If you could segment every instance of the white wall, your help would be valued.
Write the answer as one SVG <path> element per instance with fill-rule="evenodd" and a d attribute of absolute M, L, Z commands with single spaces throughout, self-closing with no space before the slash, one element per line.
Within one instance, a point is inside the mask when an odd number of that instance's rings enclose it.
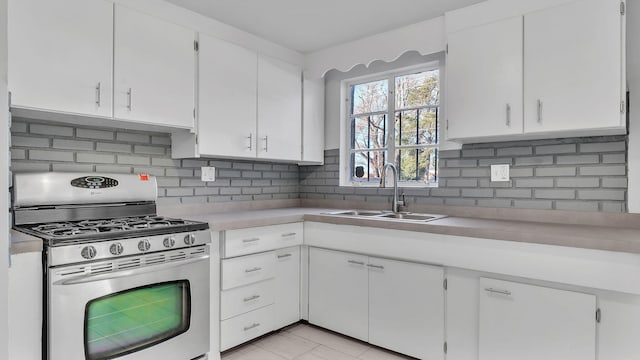
<path fill-rule="evenodd" d="M 9 229 L 7 209 L 9 208 L 7 193 L 8 185 L 8 158 L 7 153 L 9 150 L 7 146 L 8 142 L 7 75 L 7 0 L 0 0 L 0 359 L 8 359 L 8 353 L 7 335 L 8 327 L 8 300 L 7 296 L 8 292 L 8 233 Z"/>
<path fill-rule="evenodd" d="M 628 206 L 629 212 L 640 213 L 640 2 L 636 0 L 627 1 L 627 75 L 630 94 L 630 129 L 628 155 Z"/>

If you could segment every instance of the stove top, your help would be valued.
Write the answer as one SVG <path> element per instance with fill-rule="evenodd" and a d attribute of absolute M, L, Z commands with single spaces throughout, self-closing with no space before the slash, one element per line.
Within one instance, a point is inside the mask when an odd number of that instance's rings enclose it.
<path fill-rule="evenodd" d="M 208 223 L 156 216 L 134 216 L 134 217 L 58 222 L 15 226 L 16 229 L 41 238 L 47 241 L 49 246 L 62 245 L 70 243 L 75 243 L 136 237 L 183 232 L 204 230 L 208 229 Z"/>

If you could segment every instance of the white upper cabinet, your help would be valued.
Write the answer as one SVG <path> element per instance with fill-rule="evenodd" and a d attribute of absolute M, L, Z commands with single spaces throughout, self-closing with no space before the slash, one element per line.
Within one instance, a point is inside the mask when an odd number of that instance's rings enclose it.
<path fill-rule="evenodd" d="M 12 93 L 12 107 L 102 117 L 112 117 L 112 60 L 113 38 L 113 4 L 107 1 L 97 0 L 60 0 L 54 1 L 32 0 L 10 0 L 9 5 L 8 29 L 9 45 L 9 89 Z"/>
<path fill-rule="evenodd" d="M 276 59 L 260 55 L 258 59 L 258 143 L 257 147 L 258 153 L 258 158 L 297 161 L 301 161 L 302 143 L 302 74 L 299 67 Z"/>
<path fill-rule="evenodd" d="M 115 8 L 114 85 L 114 117 L 118 120 L 124 120 L 147 124 L 189 129 L 194 129 L 195 89 L 195 51 L 194 47 L 195 35 L 194 31 L 139 12 L 117 4 Z"/>
<path fill-rule="evenodd" d="M 523 42 L 523 23 L 522 16 L 516 17 L 449 34 L 448 43 L 447 71 L 448 91 L 448 130 L 447 134 L 449 139 L 479 138 L 513 134 L 521 134 L 523 130 L 522 111 L 523 64 L 522 60 Z"/>
<path fill-rule="evenodd" d="M 596 356 L 596 297 L 593 295 L 541 287 L 512 282 L 480 278 L 479 327 L 479 360 L 530 360 L 551 359 L 574 360 L 594 360 Z"/>
<path fill-rule="evenodd" d="M 199 76 L 198 117 L 199 151 L 201 155 L 210 155 L 230 157 L 255 157 L 256 155 L 257 87 L 257 54 L 250 50 L 200 33 L 199 42 Z"/>
<path fill-rule="evenodd" d="M 605 0 L 581 0 L 557 7 L 526 14 L 524 18 L 525 28 L 525 85 L 524 89 L 525 109 L 525 133 L 568 131 L 577 131 L 593 129 L 624 129 L 625 125 L 624 117 L 621 113 L 622 89 L 622 39 L 621 35 L 622 21 L 619 1 Z"/>
<path fill-rule="evenodd" d="M 465 8 L 460 13 L 451 15 L 451 30 L 448 34 L 449 53 L 447 59 L 448 93 L 448 139 L 464 142 L 551 138 L 555 137 L 622 134 L 626 131 L 625 106 L 624 15 L 621 11 L 621 2 L 616 0 L 578 0 L 560 2 L 542 9 L 524 1 L 506 9 L 487 1 L 476 17 Z M 490 23 L 473 23 L 494 18 Z"/>
<path fill-rule="evenodd" d="M 302 140 L 303 144 L 302 161 L 303 164 L 320 164 L 324 163 L 324 158 L 325 136 L 324 132 L 325 94 L 325 83 L 324 78 L 316 79 L 310 79 L 304 76 L 303 81 L 303 136 Z"/>

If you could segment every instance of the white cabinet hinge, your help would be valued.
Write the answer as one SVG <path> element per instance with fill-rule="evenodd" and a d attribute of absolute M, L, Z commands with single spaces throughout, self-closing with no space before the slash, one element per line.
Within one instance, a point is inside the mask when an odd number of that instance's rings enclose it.
<path fill-rule="evenodd" d="M 596 311 L 596 322 L 599 323 L 601 322 L 601 310 L 599 307 Z"/>
<path fill-rule="evenodd" d="M 199 43 L 196 39 L 194 42 L 194 51 L 198 52 L 199 50 Z"/>
<path fill-rule="evenodd" d="M 449 52 L 449 46 L 447 42 L 446 46 L 446 50 L 445 51 L 447 55 Z"/>
<path fill-rule="evenodd" d="M 443 282 L 443 286 L 444 290 L 447 290 L 448 288 L 448 280 L 446 277 Z"/>
<path fill-rule="evenodd" d="M 625 101 L 621 101 L 621 103 L 620 110 L 621 114 L 625 114 L 626 112 L 626 103 Z"/>
<path fill-rule="evenodd" d="M 447 117 L 446 122 L 446 130 L 449 130 L 449 120 Z"/>
<path fill-rule="evenodd" d="M 620 6 L 620 13 L 621 15 L 625 15 L 626 11 L 626 6 L 624 1 L 621 1 Z"/>
<path fill-rule="evenodd" d="M 448 346 L 447 342 L 444 342 L 443 349 L 444 353 L 447 354 L 448 350 Z"/>

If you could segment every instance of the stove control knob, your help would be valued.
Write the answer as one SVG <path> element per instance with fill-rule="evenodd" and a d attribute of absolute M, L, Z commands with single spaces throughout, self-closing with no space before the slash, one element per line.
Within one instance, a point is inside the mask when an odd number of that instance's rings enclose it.
<path fill-rule="evenodd" d="M 196 236 L 193 234 L 187 234 L 189 235 L 185 235 L 184 239 L 184 243 L 187 245 L 193 245 L 196 241 Z"/>
<path fill-rule="evenodd" d="M 97 252 L 96 248 L 93 246 L 85 246 L 81 251 L 81 256 L 86 259 L 92 259 L 96 256 Z"/>
<path fill-rule="evenodd" d="M 175 245 L 175 237 L 173 236 L 169 237 L 167 237 L 163 240 L 163 244 L 165 248 L 173 248 Z"/>
<path fill-rule="evenodd" d="M 112 244 L 109 249 L 110 253 L 113 255 L 120 255 L 123 253 L 124 249 L 123 245 L 119 242 Z"/>
<path fill-rule="evenodd" d="M 145 252 L 149 250 L 151 246 L 150 242 L 146 239 L 139 241 L 138 245 L 138 249 L 142 252 Z"/>

